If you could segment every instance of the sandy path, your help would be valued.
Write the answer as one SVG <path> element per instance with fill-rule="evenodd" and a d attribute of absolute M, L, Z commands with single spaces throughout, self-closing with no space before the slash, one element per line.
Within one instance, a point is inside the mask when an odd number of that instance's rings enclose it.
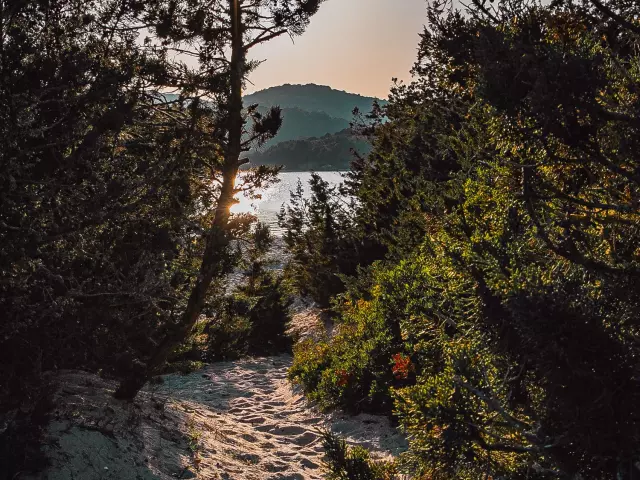
<path fill-rule="evenodd" d="M 166 375 L 162 384 L 148 387 L 131 403 L 116 401 L 110 396 L 116 384 L 89 374 L 78 372 L 64 372 L 60 375 L 61 387 L 55 399 L 56 407 L 49 430 L 47 451 L 52 467 L 36 478 L 52 480 L 166 480 L 178 478 L 237 480 L 276 480 L 321 479 L 323 449 L 317 432 L 318 428 L 330 428 L 352 441 L 368 447 L 382 456 L 396 454 L 405 448 L 405 443 L 384 418 L 368 415 L 354 417 L 322 414 L 309 405 L 303 396 L 293 390 L 286 380 L 286 372 L 292 360 L 288 355 L 217 363 L 188 375 Z"/>
<path fill-rule="evenodd" d="M 320 479 L 323 449 L 317 430 L 328 427 L 343 434 L 351 441 L 361 443 L 385 455 L 396 453 L 403 448 L 403 441 L 389 426 L 386 419 L 368 415 L 349 417 L 338 415 L 322 415 L 312 408 L 301 394 L 294 392 L 286 379 L 286 373 L 291 361 L 290 356 L 263 358 L 213 364 L 197 375 L 179 376 L 167 376 L 158 393 L 208 406 L 206 410 L 193 411 L 195 422 L 205 422 L 213 417 L 219 437 L 203 439 L 203 465 L 215 459 L 221 448 L 228 460 L 220 464 L 221 478 L 266 479 Z"/>

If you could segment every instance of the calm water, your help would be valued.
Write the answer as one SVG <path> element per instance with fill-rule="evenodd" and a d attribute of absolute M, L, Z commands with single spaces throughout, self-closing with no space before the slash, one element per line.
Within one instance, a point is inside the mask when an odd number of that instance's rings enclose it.
<path fill-rule="evenodd" d="M 308 183 L 311 177 L 311 172 L 284 172 L 279 174 L 280 182 L 261 192 L 262 196 L 261 200 L 251 200 L 245 197 L 239 197 L 240 203 L 231 208 L 233 213 L 254 213 L 260 221 L 268 224 L 271 228 L 273 234 L 279 236 L 282 232 L 277 223 L 277 214 L 280 210 L 283 203 L 288 203 L 290 198 L 290 192 L 296 189 L 298 179 L 302 182 L 305 192 L 306 199 L 311 195 Z M 332 184 L 339 184 L 342 180 L 342 174 L 339 172 L 318 172 L 322 179 Z"/>

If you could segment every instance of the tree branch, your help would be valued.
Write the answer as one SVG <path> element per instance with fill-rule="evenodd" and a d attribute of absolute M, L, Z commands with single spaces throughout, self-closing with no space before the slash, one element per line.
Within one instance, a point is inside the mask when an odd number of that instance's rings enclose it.
<path fill-rule="evenodd" d="M 280 36 L 283 34 L 287 33 L 287 30 L 280 30 L 265 36 L 263 36 L 266 32 L 261 33 L 258 37 L 244 47 L 245 52 L 257 45 L 268 41 L 272 39 Z"/>
<path fill-rule="evenodd" d="M 595 7 L 599 11 L 611 19 L 616 21 L 621 25 L 637 34 L 640 34 L 640 28 L 629 21 L 620 15 L 614 12 L 598 0 L 590 0 Z"/>

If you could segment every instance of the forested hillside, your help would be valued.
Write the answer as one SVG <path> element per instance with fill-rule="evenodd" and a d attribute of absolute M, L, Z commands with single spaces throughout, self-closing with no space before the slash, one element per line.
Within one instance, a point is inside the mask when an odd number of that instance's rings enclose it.
<path fill-rule="evenodd" d="M 371 145 L 368 139 L 353 133 L 351 129 L 346 129 L 337 133 L 297 140 L 282 141 L 269 148 L 249 153 L 248 157 L 253 165 L 282 165 L 284 171 L 340 171 L 349 170 L 350 166 L 356 155 L 367 155 L 371 149 Z"/>
<path fill-rule="evenodd" d="M 301 293 L 311 296 L 335 315 L 334 336 L 299 343 L 289 377 L 325 408 L 386 412 L 396 417 L 409 437 L 410 448 L 390 468 L 423 479 L 640 479 L 640 284 L 640 149 L 640 31 L 638 2 L 473 2 L 465 12 L 458 12 L 446 2 L 430 2 L 412 84 L 395 87 L 384 112 L 389 121 L 372 128 L 373 152 L 356 163 L 344 187 L 355 201 L 346 205 L 342 191 L 314 176 L 311 202 L 296 192 L 280 218 L 291 259 L 285 272 Z M 379 464 L 343 456 L 334 456 L 331 478 L 389 478 Z"/>
<path fill-rule="evenodd" d="M 259 112 L 264 112 L 275 105 L 281 108 L 282 124 L 276 136 L 268 141 L 258 149 L 251 152 L 249 156 L 255 164 L 283 165 L 286 170 L 319 170 L 346 169 L 353 157 L 350 152 L 351 147 L 363 153 L 367 153 L 369 149 L 367 142 L 346 135 L 343 131 L 349 128 L 354 119 L 354 109 L 366 116 L 374 108 L 374 104 L 385 104 L 385 101 L 333 89 L 329 87 L 311 84 L 307 85 L 292 85 L 288 84 L 263 90 L 244 97 L 245 107 L 257 103 Z M 326 137 L 327 134 L 338 134 L 334 137 Z"/>
<path fill-rule="evenodd" d="M 303 110 L 296 107 L 282 108 L 281 114 L 282 120 L 282 124 L 277 135 L 260 146 L 259 150 L 263 150 L 278 144 L 284 142 L 322 136 L 326 134 L 331 134 L 339 132 L 349 127 L 350 122 L 346 119 L 333 117 L 321 112 Z M 267 112 L 269 107 L 258 106 L 258 112 Z"/>

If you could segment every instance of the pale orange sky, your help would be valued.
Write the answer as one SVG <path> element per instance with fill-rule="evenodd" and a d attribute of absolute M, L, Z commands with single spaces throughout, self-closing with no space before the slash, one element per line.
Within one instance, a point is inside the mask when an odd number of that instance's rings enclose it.
<path fill-rule="evenodd" d="M 255 85 L 247 84 L 247 93 L 284 83 L 299 84 L 313 83 L 327 85 L 340 90 L 383 98 L 387 97 L 393 76 L 406 81 L 410 78 L 409 72 L 416 58 L 419 35 L 425 22 L 426 0 L 326 0 L 312 19 L 309 28 L 302 36 L 294 38 L 294 44 L 288 36 L 280 37 L 253 50 L 252 58 L 266 60 L 248 79 Z"/>

